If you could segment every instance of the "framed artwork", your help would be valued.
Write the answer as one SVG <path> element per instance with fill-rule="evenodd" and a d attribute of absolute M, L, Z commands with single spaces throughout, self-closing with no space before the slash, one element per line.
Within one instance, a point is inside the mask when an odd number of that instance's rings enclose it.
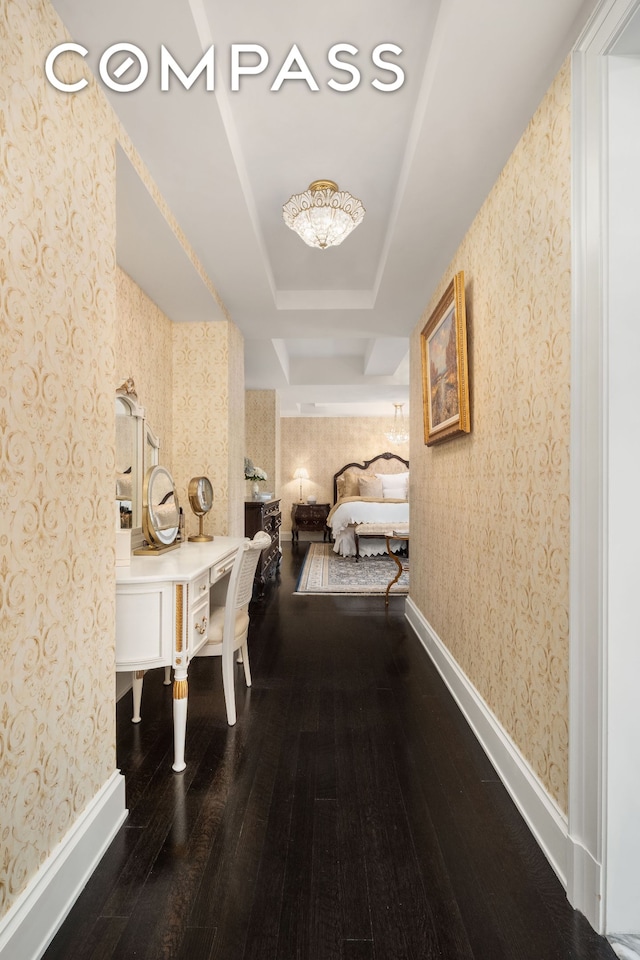
<path fill-rule="evenodd" d="M 425 444 L 430 446 L 470 432 L 469 394 L 464 273 L 461 271 L 455 275 L 422 331 L 421 340 Z"/>

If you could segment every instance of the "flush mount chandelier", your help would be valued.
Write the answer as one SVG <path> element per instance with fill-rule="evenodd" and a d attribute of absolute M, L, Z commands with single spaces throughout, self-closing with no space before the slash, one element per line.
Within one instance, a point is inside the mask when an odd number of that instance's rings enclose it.
<path fill-rule="evenodd" d="M 346 191 L 340 191 L 336 183 L 329 180 L 315 180 L 306 191 L 292 196 L 283 206 L 283 218 L 285 223 L 301 237 L 304 242 L 310 246 L 322 249 L 340 244 L 364 218 L 365 210 L 361 202 Z"/>

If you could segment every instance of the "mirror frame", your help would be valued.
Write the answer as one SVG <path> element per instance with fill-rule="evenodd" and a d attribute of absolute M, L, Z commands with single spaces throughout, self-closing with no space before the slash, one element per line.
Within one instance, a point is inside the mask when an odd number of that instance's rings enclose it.
<path fill-rule="evenodd" d="M 115 416 L 126 416 L 132 418 L 135 422 L 135 441 L 134 462 L 131 466 L 135 472 L 136 489 L 132 491 L 133 495 L 131 499 L 132 507 L 132 540 L 136 540 L 138 533 L 141 540 L 142 533 L 141 529 L 142 517 L 142 486 L 144 474 L 143 443 L 143 428 L 145 412 L 143 407 L 139 404 L 134 396 L 117 391 L 115 396 L 116 408 Z M 119 403 L 123 406 L 125 412 L 120 415 L 116 409 Z"/>
<path fill-rule="evenodd" d="M 129 379 L 115 392 L 116 406 L 116 416 L 127 416 L 135 419 L 135 463 L 131 469 L 136 471 L 136 488 L 131 499 L 132 508 L 131 541 L 133 552 L 143 546 L 144 538 L 142 523 L 145 475 L 150 468 L 159 464 L 160 441 L 146 420 L 144 408 L 138 401 L 133 380 Z M 125 411 L 120 414 L 117 408 L 119 401 Z"/>
<path fill-rule="evenodd" d="M 203 527 L 204 518 L 208 512 L 212 509 L 213 503 L 213 488 L 210 479 L 205 476 L 200 476 L 191 478 L 188 489 L 188 496 L 190 504 L 192 510 L 199 520 L 199 534 L 188 536 L 189 541 L 200 542 L 208 542 L 214 539 L 213 535 L 204 534 Z M 201 493 L 201 488 L 205 483 L 208 485 L 211 495 L 207 506 L 204 505 Z"/>
<path fill-rule="evenodd" d="M 134 555 L 145 554 L 160 554 L 180 547 L 180 542 L 176 540 L 179 529 L 179 501 L 172 475 L 165 466 L 155 465 L 148 469 L 145 476 L 143 491 L 142 520 L 142 531 L 148 545 L 134 550 Z M 178 521 L 175 526 L 167 529 L 172 532 L 158 530 L 153 522 L 150 504 L 154 481 L 162 476 L 166 478 L 171 483 Z"/>

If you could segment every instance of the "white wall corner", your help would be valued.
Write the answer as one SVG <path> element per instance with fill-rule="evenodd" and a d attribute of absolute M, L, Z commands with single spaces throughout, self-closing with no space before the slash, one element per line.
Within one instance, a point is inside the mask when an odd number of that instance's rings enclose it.
<path fill-rule="evenodd" d="M 0 960 L 39 960 L 69 912 L 127 816 L 124 778 L 117 769 L 91 801 L 8 912 L 0 921 Z"/>
<path fill-rule="evenodd" d="M 406 617 L 440 674 L 472 730 L 524 819 L 545 856 L 565 889 L 567 881 L 568 837 L 567 819 L 547 792 L 526 760 L 414 602 L 408 597 L 405 607 Z"/>

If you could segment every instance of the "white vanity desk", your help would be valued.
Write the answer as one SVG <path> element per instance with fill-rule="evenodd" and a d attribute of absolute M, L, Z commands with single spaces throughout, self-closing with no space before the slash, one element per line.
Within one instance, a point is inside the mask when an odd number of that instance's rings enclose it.
<path fill-rule="evenodd" d="M 130 565 L 116 567 L 116 671 L 133 671 L 134 722 L 139 722 L 143 675 L 147 669 L 174 666 L 173 698 L 174 752 L 173 769 L 178 772 L 185 768 L 184 756 L 188 692 L 187 674 L 189 662 L 206 644 L 210 602 L 224 605 L 229 576 L 237 551 L 244 538 L 217 537 L 208 543 L 185 542 L 179 548 L 158 556 L 132 556 Z"/>

